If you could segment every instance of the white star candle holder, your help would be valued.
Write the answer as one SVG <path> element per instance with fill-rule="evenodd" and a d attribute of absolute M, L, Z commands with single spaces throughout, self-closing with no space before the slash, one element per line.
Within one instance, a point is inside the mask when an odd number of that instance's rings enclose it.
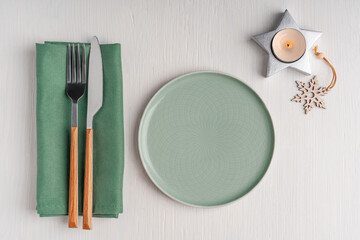
<path fill-rule="evenodd" d="M 275 30 L 265 33 L 253 36 L 252 39 L 266 51 L 268 55 L 268 63 L 266 77 L 268 77 L 288 67 L 296 69 L 307 74 L 311 74 L 308 51 L 319 37 L 322 33 L 321 32 L 301 29 L 297 25 L 287 9 L 284 13 L 280 23 Z"/>

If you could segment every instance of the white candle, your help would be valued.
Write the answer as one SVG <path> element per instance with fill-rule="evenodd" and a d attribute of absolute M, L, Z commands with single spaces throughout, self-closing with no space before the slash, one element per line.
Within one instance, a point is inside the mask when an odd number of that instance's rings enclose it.
<path fill-rule="evenodd" d="M 294 62 L 300 59 L 304 54 L 306 50 L 306 41 L 302 33 L 295 29 L 288 28 L 279 31 L 275 35 L 272 41 L 272 48 L 273 52 L 277 59 L 283 62 L 289 63 Z"/>

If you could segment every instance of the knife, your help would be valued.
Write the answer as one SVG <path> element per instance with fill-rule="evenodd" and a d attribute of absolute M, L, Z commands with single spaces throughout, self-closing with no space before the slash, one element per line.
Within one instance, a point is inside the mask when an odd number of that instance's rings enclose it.
<path fill-rule="evenodd" d="M 102 59 L 100 47 L 99 42 L 96 36 L 94 36 L 91 41 L 91 47 L 89 59 L 88 95 L 87 104 L 87 119 L 86 142 L 85 167 L 84 190 L 83 213 L 83 229 L 88 229 L 89 231 L 92 227 L 91 223 L 92 213 L 92 198 L 93 176 L 93 118 L 102 106 L 103 98 L 103 72 Z"/>

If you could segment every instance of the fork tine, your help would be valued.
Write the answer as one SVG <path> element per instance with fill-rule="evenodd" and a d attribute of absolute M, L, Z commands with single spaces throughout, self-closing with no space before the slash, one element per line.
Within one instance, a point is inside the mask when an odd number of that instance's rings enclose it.
<path fill-rule="evenodd" d="M 81 67 L 82 73 L 82 83 L 86 83 L 86 59 L 85 44 L 83 44 L 82 47 L 82 69 Z"/>
<path fill-rule="evenodd" d="M 80 44 L 77 44 L 77 83 L 81 83 L 81 66 L 80 51 Z"/>
<path fill-rule="evenodd" d="M 72 44 L 72 83 L 76 83 L 76 67 L 75 52 L 75 46 L 76 45 Z"/>
<path fill-rule="evenodd" d="M 67 51 L 66 68 L 66 81 L 67 83 L 71 83 L 71 46 L 69 43 L 67 47 Z"/>

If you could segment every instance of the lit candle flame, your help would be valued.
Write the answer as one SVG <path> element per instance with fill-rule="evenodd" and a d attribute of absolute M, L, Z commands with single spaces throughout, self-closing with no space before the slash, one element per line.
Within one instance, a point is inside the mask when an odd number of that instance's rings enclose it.
<path fill-rule="evenodd" d="M 293 47 L 293 42 L 289 41 L 286 41 L 285 46 L 285 48 L 290 49 Z"/>

